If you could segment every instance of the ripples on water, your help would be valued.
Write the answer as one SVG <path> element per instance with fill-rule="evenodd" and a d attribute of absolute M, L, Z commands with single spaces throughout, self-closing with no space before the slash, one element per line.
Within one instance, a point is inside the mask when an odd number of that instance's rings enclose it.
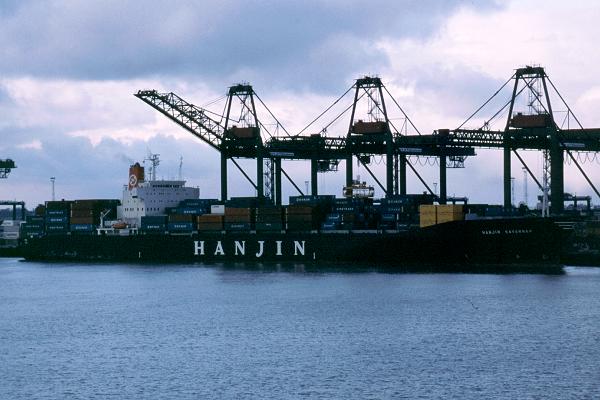
<path fill-rule="evenodd" d="M 413 274 L 306 272 L 299 270 L 245 269 L 228 266 L 168 266 L 40 264 L 0 258 L 0 399 L 62 398 L 282 398 L 359 398 L 484 398 L 596 398 L 600 392 L 600 269 L 568 268 L 564 276 L 521 275 Z"/>

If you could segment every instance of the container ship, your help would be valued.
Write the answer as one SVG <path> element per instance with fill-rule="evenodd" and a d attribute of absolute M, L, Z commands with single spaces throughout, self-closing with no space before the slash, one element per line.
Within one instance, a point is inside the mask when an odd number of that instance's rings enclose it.
<path fill-rule="evenodd" d="M 435 204 L 435 196 L 427 194 L 413 194 L 390 196 L 379 200 L 373 199 L 373 189 L 358 181 L 343 190 L 344 197 L 325 195 L 290 196 L 288 205 L 276 206 L 268 200 L 251 197 L 232 198 L 226 201 L 199 197 L 199 189 L 186 186 L 185 180 L 157 180 L 154 172 L 147 181 L 143 166 L 138 163 L 130 166 L 128 184 L 124 186 L 121 199 L 97 199 L 49 201 L 37 207 L 21 226 L 21 253 L 28 260 L 59 260 L 173 262 L 286 262 L 321 265 L 352 265 L 363 264 L 384 268 L 453 271 L 544 272 L 560 272 L 562 230 L 553 219 L 534 217 L 506 217 L 501 215 L 499 207 L 471 204 Z"/>

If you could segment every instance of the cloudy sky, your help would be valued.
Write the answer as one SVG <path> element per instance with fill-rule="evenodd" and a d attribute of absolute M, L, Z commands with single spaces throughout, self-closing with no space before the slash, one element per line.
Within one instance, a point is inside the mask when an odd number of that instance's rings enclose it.
<path fill-rule="evenodd" d="M 99 1 L 95 2 L 3 0 L 0 6 L 0 158 L 13 158 L 18 166 L 7 180 L 0 181 L 0 198 L 25 200 L 30 207 L 51 197 L 50 177 L 55 176 L 57 198 L 118 198 L 132 160 L 142 160 L 150 151 L 161 155 L 158 177 L 172 178 L 178 174 L 179 159 L 183 156 L 183 174 L 190 184 L 201 187 L 202 197 L 218 197 L 219 161 L 217 153 L 131 95 L 138 90 L 148 88 L 173 92 L 200 106 L 223 96 L 230 85 L 248 81 L 291 134 L 300 130 L 353 84 L 355 78 L 368 74 L 380 76 L 392 94 L 422 132 L 457 127 L 513 74 L 514 69 L 528 64 L 544 65 L 549 75 L 585 127 L 600 127 L 600 80 L 597 75 L 600 62 L 596 41 L 600 36 L 600 7 L 593 1 L 478 1 L 289 1 Z M 449 195 L 468 196 L 472 202 L 501 203 L 501 153 L 479 149 L 478 156 L 467 160 L 465 169 L 448 171 Z M 566 165 L 566 191 L 583 195 L 592 193 L 573 165 Z M 320 191 L 340 195 L 344 175 L 342 163 L 340 172 L 319 175 Z M 252 189 L 231 166 L 230 196 L 252 195 Z M 307 163 L 289 161 L 285 167 L 301 187 L 309 177 Z M 522 201 L 524 184 L 521 168 L 514 160 L 515 201 Z M 413 160 L 430 185 L 437 181 L 437 167 Z M 532 169 L 540 175 L 542 160 L 540 153 L 523 153 Z M 599 164 L 591 159 L 582 167 L 600 184 Z M 409 172 L 409 192 L 422 192 L 421 183 Z M 344 135 L 348 120 L 328 130 L 331 135 Z M 529 202 L 533 204 L 534 184 L 529 181 Z M 374 168 L 383 177 L 381 161 L 374 160 Z M 290 184 L 285 184 L 284 195 L 295 194 Z M 241 163 L 253 175 L 252 163 Z M 354 170 L 367 180 L 367 173 L 359 168 Z M 558 113 L 566 108 L 556 105 Z"/>

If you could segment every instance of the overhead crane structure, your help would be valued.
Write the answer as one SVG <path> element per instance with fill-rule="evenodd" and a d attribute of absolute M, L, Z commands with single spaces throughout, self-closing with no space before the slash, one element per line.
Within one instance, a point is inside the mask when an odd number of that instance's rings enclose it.
<path fill-rule="evenodd" d="M 430 134 L 422 134 L 413 123 L 379 78 L 366 76 L 359 79 L 337 100 L 297 134 L 291 135 L 279 122 L 249 84 L 230 86 L 222 115 L 189 103 L 173 93 L 160 93 L 154 90 L 142 90 L 134 95 L 139 98 L 220 152 L 221 160 L 221 199 L 227 200 L 227 163 L 230 159 L 256 189 L 259 198 L 264 198 L 264 161 L 267 160 L 268 196 L 281 205 L 282 188 L 281 179 L 284 175 L 300 194 L 304 194 L 282 167 L 282 160 L 309 160 L 311 164 L 311 194 L 318 194 L 317 176 L 319 172 L 336 171 L 340 161 L 345 161 L 347 186 L 353 182 L 353 159 L 364 166 L 386 195 L 406 194 L 406 167 L 410 168 L 429 192 L 434 194 L 407 157 L 414 156 L 436 158 L 439 166 L 439 203 L 444 204 L 447 199 L 447 168 L 463 167 L 466 157 L 475 156 L 475 148 L 498 148 L 504 150 L 504 203 L 507 209 L 511 208 L 511 152 L 516 155 L 541 189 L 545 189 L 517 152 L 518 149 L 543 150 L 547 156 L 551 175 L 550 190 L 552 212 L 562 212 L 564 195 L 563 162 L 565 152 L 572 159 L 598 195 L 600 195 L 575 158 L 572 153 L 581 151 L 592 152 L 600 151 L 600 129 L 583 129 L 541 67 L 519 68 L 503 86 L 514 80 L 512 96 L 506 104 L 478 129 L 462 128 L 474 117 L 498 94 L 499 90 L 462 124 L 456 129 L 440 129 Z M 550 83 L 578 125 L 578 129 L 565 128 L 555 123 L 546 82 Z M 306 133 L 347 95 L 354 92 L 353 103 L 311 134 Z M 385 182 L 381 183 L 368 166 L 371 157 L 378 155 L 385 159 Z M 270 132 L 257 116 L 255 97 L 275 121 L 275 132 Z M 256 159 L 256 182 L 235 162 L 236 158 Z M 526 90 L 530 91 L 529 113 L 515 113 L 516 100 Z M 347 131 L 329 135 L 332 125 L 349 111 L 350 119 Z M 490 130 L 490 122 L 508 108 L 508 116 L 503 130 Z M 385 98 L 400 111 L 400 118 L 390 119 Z M 536 89 L 537 85 L 543 87 L 543 93 Z M 234 109 L 240 114 L 234 119 Z"/>
<path fill-rule="evenodd" d="M 272 181 L 265 185 L 273 191 L 267 194 L 277 204 L 281 204 L 282 175 L 288 179 L 299 193 L 304 194 L 282 167 L 282 160 L 309 160 L 311 164 L 311 194 L 318 194 L 318 173 L 336 170 L 340 160 L 346 161 L 346 184 L 351 185 L 353 177 L 352 163 L 355 157 L 365 168 L 386 194 L 406 193 L 406 165 L 410 167 L 429 191 L 434 193 L 406 158 L 411 155 L 439 157 L 444 160 L 444 167 L 439 170 L 445 174 L 445 161 L 447 157 L 462 158 L 476 154 L 472 147 L 444 147 L 445 137 L 437 135 L 421 135 L 378 77 L 364 77 L 357 80 L 334 104 L 354 89 L 354 100 L 342 113 L 312 134 L 304 133 L 327 113 L 322 113 L 299 133 L 294 135 L 289 134 L 254 91 L 250 85 L 244 84 L 236 85 L 229 88 L 223 114 L 219 115 L 190 103 L 173 93 L 160 93 L 155 90 L 140 90 L 134 95 L 221 153 L 221 199 L 227 200 L 227 161 L 231 160 L 257 191 L 259 199 L 264 196 L 264 159 L 274 170 L 267 174 Z M 386 179 L 383 185 L 368 167 L 370 157 L 376 155 L 386 156 Z M 344 136 L 328 136 L 327 129 L 347 111 L 351 112 L 349 128 Z M 397 128 L 388 116 L 383 93 L 388 94 L 403 116 L 403 125 Z M 258 118 L 255 97 L 276 122 L 276 131 L 272 133 Z M 236 162 L 236 158 L 256 159 L 256 184 Z M 368 113 L 361 119 L 358 107 L 362 101 L 368 102 Z M 445 179 L 441 179 L 440 201 L 445 202 Z M 416 131 L 416 135 L 407 135 L 409 126 Z M 236 120 L 232 111 L 235 107 L 240 114 Z"/>
<path fill-rule="evenodd" d="M 468 146 L 479 148 L 497 148 L 503 150 L 503 189 L 504 207 L 507 211 L 512 208 L 511 189 L 511 155 L 515 155 L 543 193 L 550 196 L 550 213 L 558 214 L 564 211 L 564 202 L 570 200 L 570 196 L 564 193 L 564 163 L 566 154 L 586 180 L 596 195 L 600 197 L 600 193 L 578 161 L 574 153 L 581 152 L 600 152 L 600 128 L 584 129 L 582 125 L 546 73 L 543 67 L 535 66 L 528 66 L 516 70 L 508 81 L 458 128 L 453 130 L 441 129 L 435 132 L 438 136 L 446 138 L 445 146 L 462 148 Z M 462 128 L 485 108 L 510 81 L 514 82 L 511 96 L 508 101 L 477 129 L 468 129 Z M 541 183 L 519 154 L 517 150 L 536 150 L 544 152 L 544 176 Z M 562 107 L 566 107 L 566 114 L 560 124 L 557 122 L 550 97 L 551 93 L 558 97 Z M 490 129 L 493 120 L 499 118 L 503 113 L 507 114 L 503 129 L 494 130 Z M 525 110 L 517 110 L 518 100 L 526 96 Z M 570 128 L 572 119 L 578 128 Z"/>

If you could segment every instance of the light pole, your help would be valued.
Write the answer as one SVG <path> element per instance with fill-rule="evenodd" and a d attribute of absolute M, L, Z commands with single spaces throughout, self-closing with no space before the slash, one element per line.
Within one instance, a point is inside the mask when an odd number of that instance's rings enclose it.
<path fill-rule="evenodd" d="M 52 201 L 55 201 L 55 177 L 52 177 L 50 178 L 52 190 Z"/>

